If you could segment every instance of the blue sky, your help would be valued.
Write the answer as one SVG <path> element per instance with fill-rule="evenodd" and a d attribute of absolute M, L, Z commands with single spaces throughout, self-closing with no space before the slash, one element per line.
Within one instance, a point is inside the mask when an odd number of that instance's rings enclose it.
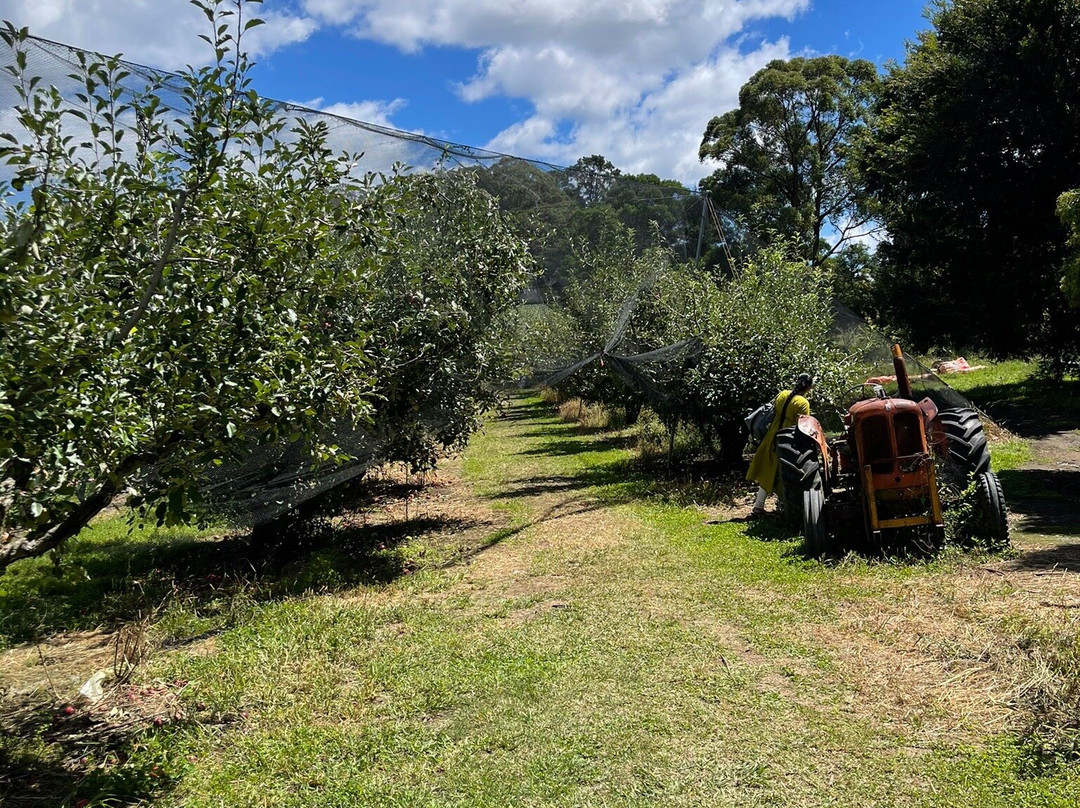
<path fill-rule="evenodd" d="M 904 59 L 904 42 L 929 25 L 923 16 L 924 0 L 433 0 L 266 0 L 258 13 L 268 21 L 247 43 L 259 60 L 253 78 L 259 93 L 359 119 L 509 154 L 567 164 L 582 156 L 601 152 L 624 171 L 653 173 L 692 184 L 713 169 L 697 161 L 696 149 L 708 119 L 736 106 L 739 86 L 770 59 L 831 53 L 883 62 Z M 205 47 L 198 38 L 206 22 L 185 0 L 0 0 L 0 16 L 47 38 L 169 69 L 206 59 Z"/>

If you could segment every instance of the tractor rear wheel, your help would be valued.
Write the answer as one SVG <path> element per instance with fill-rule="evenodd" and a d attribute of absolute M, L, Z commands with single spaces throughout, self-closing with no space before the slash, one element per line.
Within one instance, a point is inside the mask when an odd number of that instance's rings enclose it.
<path fill-rule="evenodd" d="M 788 518 L 794 525 L 801 528 L 807 550 L 816 554 L 824 551 L 827 537 L 824 518 L 825 500 L 822 472 L 821 452 L 814 440 L 794 428 L 786 428 L 777 433 L 776 443 L 781 487 L 781 495 Z"/>
<path fill-rule="evenodd" d="M 1009 546 L 1009 528 L 1007 518 L 1007 510 L 1000 482 L 995 473 L 987 471 L 978 475 L 975 480 L 977 497 L 977 524 L 981 533 L 990 540 L 992 548 L 1003 548 Z"/>
<path fill-rule="evenodd" d="M 969 477 L 990 472 L 990 455 L 987 443 L 987 438 L 977 413 L 968 407 L 941 411 L 938 416 L 948 440 L 949 459 L 964 470 Z"/>
<path fill-rule="evenodd" d="M 826 529 L 824 515 L 824 508 L 825 502 L 823 490 L 820 483 L 803 492 L 802 505 L 803 536 L 806 549 L 815 555 L 823 552 L 826 547 Z"/>
<path fill-rule="evenodd" d="M 776 437 L 776 445 L 780 477 L 786 488 L 802 491 L 811 486 L 820 474 L 820 452 L 816 442 L 793 427 L 778 430 Z"/>

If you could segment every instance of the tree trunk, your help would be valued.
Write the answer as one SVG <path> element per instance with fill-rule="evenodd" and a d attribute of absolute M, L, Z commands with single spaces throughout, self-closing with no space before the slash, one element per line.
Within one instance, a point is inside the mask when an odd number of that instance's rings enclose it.
<path fill-rule="evenodd" d="M 95 493 L 82 502 L 61 522 L 40 534 L 28 536 L 18 536 L 0 545 L 0 574 L 12 563 L 25 558 L 39 556 L 57 547 L 67 539 L 77 534 L 96 515 L 108 505 L 120 490 L 123 478 L 110 477 Z"/>
<path fill-rule="evenodd" d="M 148 453 L 133 455 L 120 462 L 114 470 L 108 473 L 95 492 L 77 505 L 74 510 L 43 532 L 26 535 L 15 535 L 0 545 L 0 575 L 11 564 L 21 559 L 39 556 L 59 546 L 67 539 L 77 534 L 95 516 L 110 504 L 113 499 L 121 490 L 127 478 L 140 468 L 163 457 L 167 452 L 167 448 L 178 442 L 179 436 L 174 434 L 165 443 L 165 447 L 160 453 L 152 455 Z"/>

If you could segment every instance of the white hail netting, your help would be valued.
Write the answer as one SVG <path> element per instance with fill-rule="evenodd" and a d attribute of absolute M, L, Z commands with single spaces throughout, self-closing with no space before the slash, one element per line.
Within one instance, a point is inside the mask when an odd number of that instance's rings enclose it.
<path fill-rule="evenodd" d="M 336 153 L 361 154 L 356 170 L 361 174 L 388 175 L 394 172 L 475 171 L 479 185 L 497 195 L 504 211 L 522 221 L 534 237 L 538 227 L 527 219 L 535 215 L 543 223 L 545 210 L 567 202 L 551 189 L 577 192 L 584 206 L 599 193 L 617 189 L 622 200 L 663 209 L 668 222 L 666 245 L 687 258 L 696 244 L 696 225 L 703 219 L 701 198 L 687 190 L 637 182 L 590 169 L 573 169 L 522 159 L 350 119 L 276 100 L 273 106 L 278 116 L 288 122 L 325 123 L 328 133 L 327 146 Z M 206 472 L 202 489 L 207 501 L 240 524 L 260 525 L 365 473 L 382 458 L 380 450 L 392 436 L 350 427 L 333 429 L 318 437 L 322 443 L 335 445 L 352 460 L 342 463 L 315 464 L 309 444 L 299 443 L 261 447 L 241 461 L 229 462 Z M 69 109 L 87 110 L 87 103 L 78 96 L 86 91 L 80 78 L 86 64 L 103 61 L 104 57 L 32 36 L 15 47 L 0 41 L 0 68 L 16 64 L 16 47 L 26 53 L 25 77 L 39 77 L 39 88 L 55 87 Z M 183 120 L 188 106 L 179 76 L 122 60 L 119 103 L 130 104 L 150 89 L 173 120 Z M 21 103 L 13 75 L 0 72 L 0 131 L 23 141 L 30 136 L 19 123 L 16 107 Z M 614 364 L 625 369 L 624 375 L 642 385 L 656 385 L 640 368 L 651 359 L 647 355 L 616 358 Z M 91 140 L 90 123 L 74 115 L 63 116 L 63 132 L 75 145 Z M 135 141 L 136 116 L 128 111 L 118 121 L 129 133 L 123 143 Z M 439 433 L 441 416 L 432 413 L 424 423 L 430 434 Z M 15 176 L 13 167 L 0 163 L 0 182 L 7 183 Z M 526 293 L 526 299 L 541 300 L 546 290 L 537 286 Z M 28 202 L 26 194 L 10 193 L 11 202 Z"/>
<path fill-rule="evenodd" d="M 504 210 L 527 224 L 530 216 L 543 217 L 545 210 L 566 202 L 553 197 L 551 187 L 577 192 L 584 207 L 599 194 L 638 206 L 666 222 L 659 237 L 677 256 L 692 258 L 702 242 L 727 249 L 715 211 L 706 217 L 701 197 L 687 190 L 634 181 L 590 168 L 578 169 L 526 160 L 354 120 L 284 102 L 273 102 L 278 115 L 289 121 L 324 122 L 329 133 L 327 145 L 336 153 L 361 154 L 357 169 L 365 173 L 476 170 L 479 184 L 497 195 Z M 323 442 L 337 445 L 351 460 L 341 464 L 314 464 L 309 447 L 302 443 L 263 447 L 244 459 L 207 471 L 203 488 L 207 499 L 242 524 L 262 524 L 367 472 L 378 460 L 387 437 L 351 427 L 320 436 Z M 671 385 L 701 351 L 701 343 L 691 335 L 672 346 L 626 345 L 626 328 L 645 284 L 625 301 L 615 327 L 602 351 L 589 355 L 575 354 L 574 346 L 551 346 L 551 357 L 537 359 L 531 383 L 558 384 L 592 363 L 600 362 L 653 403 L 670 406 Z M 32 37 L 20 46 L 27 54 L 26 76 L 38 76 L 42 87 L 55 87 L 74 109 L 81 107 L 80 60 L 93 61 L 101 57 L 60 44 Z M 151 88 L 164 107 L 179 118 L 185 115 L 186 103 L 178 76 L 124 61 L 123 101 L 130 102 Z M 874 346 L 866 352 L 867 363 L 887 374 L 891 365 L 888 342 L 867 336 L 865 321 L 843 308 L 837 310 L 835 337 L 845 343 Z M 971 406 L 927 368 L 908 358 L 917 395 L 929 395 L 943 406 Z M 0 132 L 26 138 L 15 113 L 19 100 L 11 75 L 0 73 Z M 64 118 L 64 131 L 75 144 L 90 139 L 89 124 L 70 114 Z M 0 66 L 16 64 L 14 48 L 0 42 Z M 0 164 L 0 182 L 12 179 L 12 168 Z M 427 425 L 433 434 L 441 427 L 433 416 Z M 543 299 L 543 288 L 531 290 L 533 300 Z M 134 115 L 122 124 L 134 129 Z"/>

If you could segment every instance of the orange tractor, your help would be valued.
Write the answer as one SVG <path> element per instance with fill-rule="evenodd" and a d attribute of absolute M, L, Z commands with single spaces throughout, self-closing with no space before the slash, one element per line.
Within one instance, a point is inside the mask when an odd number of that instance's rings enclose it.
<path fill-rule="evenodd" d="M 956 495 L 974 483 L 973 528 L 994 545 L 1008 545 L 1008 524 L 1000 483 L 991 469 L 986 437 L 976 411 L 966 408 L 940 409 L 929 397 L 916 402 L 900 346 L 892 346 L 898 394 L 889 398 L 880 385 L 870 385 L 874 396 L 855 402 L 843 416 L 843 434 L 828 438 L 817 418 L 801 415 L 796 426 L 778 431 L 777 440 L 782 496 L 786 513 L 800 522 L 807 548 L 816 553 L 825 550 L 832 539 L 859 532 L 859 524 L 866 539 L 881 547 L 886 533 L 902 542 L 930 540 L 936 546 L 945 538 L 941 491 L 943 479 Z"/>

